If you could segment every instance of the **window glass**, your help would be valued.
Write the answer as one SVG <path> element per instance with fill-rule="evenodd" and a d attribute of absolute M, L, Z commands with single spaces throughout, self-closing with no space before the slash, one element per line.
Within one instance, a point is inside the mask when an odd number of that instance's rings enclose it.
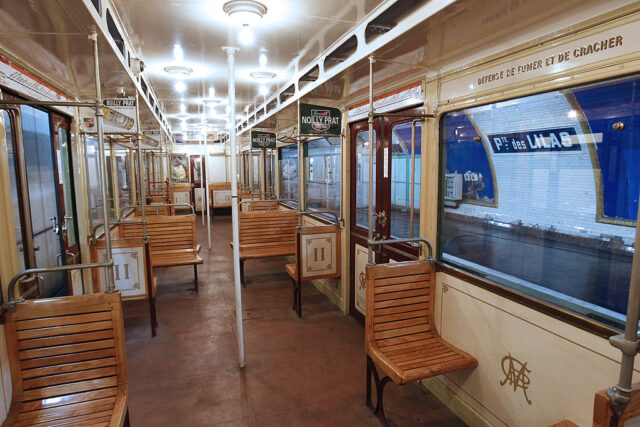
<path fill-rule="evenodd" d="M 307 178 L 305 183 L 306 187 L 305 191 L 307 195 L 308 208 L 313 209 L 328 209 L 340 216 L 340 187 L 341 177 L 340 164 L 341 146 L 339 137 L 330 137 L 307 142 Z"/>
<path fill-rule="evenodd" d="M 369 179 L 369 131 L 358 132 L 356 136 L 355 146 L 356 154 L 356 207 L 355 205 L 356 224 L 361 227 L 368 228 L 368 211 L 369 195 L 368 191 Z M 374 197 L 372 202 L 373 206 L 373 212 L 376 212 L 375 200 L 376 182 L 375 165 L 374 168 L 374 180 L 373 185 Z M 374 141 L 373 160 L 373 164 L 376 165 L 376 152 L 375 148 L 376 134 L 374 130 L 373 141 Z"/>
<path fill-rule="evenodd" d="M 251 155 L 252 156 L 251 163 L 252 161 L 253 186 L 252 188 L 253 192 L 260 192 L 260 156 L 259 152 L 252 152 Z"/>
<path fill-rule="evenodd" d="M 411 122 L 394 125 L 391 132 L 392 146 L 391 185 L 391 204 L 390 221 L 391 235 L 398 238 L 419 237 L 420 178 L 421 158 L 421 123 L 416 123 L 415 127 L 414 173 L 413 196 L 413 216 L 411 214 L 411 179 L 412 157 L 412 124 Z M 410 226 L 413 218 L 413 227 Z"/>
<path fill-rule="evenodd" d="M 625 319 L 631 269 L 640 182 L 640 107 L 640 79 L 636 77 L 566 89 L 448 113 L 441 122 L 443 162 L 443 207 L 440 238 L 440 247 L 442 259 L 521 292 L 608 324 L 621 327 Z"/>
<path fill-rule="evenodd" d="M 64 200 L 65 214 L 68 218 L 64 220 L 67 228 L 67 233 L 68 245 L 73 247 L 77 242 L 76 217 L 74 206 L 73 177 L 70 164 L 71 160 L 69 137 L 69 133 L 67 129 L 63 128 L 59 128 L 58 133 L 60 148 L 60 155 L 62 163 L 62 169 L 59 173 L 63 184 Z"/>
<path fill-rule="evenodd" d="M 16 242 L 19 254 L 18 260 L 20 272 L 25 269 L 25 257 L 24 253 L 22 229 L 21 218 L 20 203 L 18 191 L 18 181 L 16 163 L 17 160 L 15 155 L 13 141 L 13 129 L 9 114 L 5 111 L 3 111 L 4 130 L 5 134 L 8 159 L 10 181 L 14 223 Z"/>
<path fill-rule="evenodd" d="M 291 145 L 280 148 L 279 160 L 280 164 L 280 185 L 281 199 L 292 200 L 298 201 L 299 197 L 298 186 L 298 148 L 296 144 Z"/>
<path fill-rule="evenodd" d="M 116 169 L 118 188 L 119 205 L 121 213 L 124 208 L 132 205 L 131 200 L 131 183 L 129 167 L 130 161 L 130 152 L 128 148 L 116 144 L 115 150 L 116 158 Z"/>
<path fill-rule="evenodd" d="M 100 174 L 100 165 L 98 153 L 98 140 L 96 136 L 87 134 L 83 134 L 85 139 L 85 158 L 87 174 L 88 199 L 89 209 L 89 215 L 94 229 L 100 225 L 104 224 L 103 207 L 102 195 L 100 187 L 101 183 Z"/>

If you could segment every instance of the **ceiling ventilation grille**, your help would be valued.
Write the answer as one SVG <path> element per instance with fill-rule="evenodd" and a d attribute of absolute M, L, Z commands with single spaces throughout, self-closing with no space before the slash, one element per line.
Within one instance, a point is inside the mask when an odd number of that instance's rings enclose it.
<path fill-rule="evenodd" d="M 369 43 L 375 39 L 378 35 L 384 34 L 393 29 L 402 18 L 410 14 L 421 5 L 425 4 L 429 0 L 398 0 L 398 1 L 370 22 L 367 26 L 365 32 L 365 39 L 366 43 Z"/>
<path fill-rule="evenodd" d="M 353 35 L 333 51 L 325 57 L 324 65 L 324 69 L 327 70 L 336 65 L 347 60 L 352 54 L 356 52 L 358 45 L 358 43 L 356 35 Z"/>

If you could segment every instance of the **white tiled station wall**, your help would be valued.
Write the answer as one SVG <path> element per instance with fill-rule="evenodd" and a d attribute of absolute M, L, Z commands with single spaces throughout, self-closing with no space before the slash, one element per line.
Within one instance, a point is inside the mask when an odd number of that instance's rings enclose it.
<path fill-rule="evenodd" d="M 501 103 L 500 108 L 495 108 L 491 105 L 469 109 L 469 116 L 480 132 L 484 143 L 488 144 L 488 135 L 554 128 L 573 127 L 581 146 L 581 151 L 509 153 L 495 154 L 489 145 L 490 160 L 495 168 L 495 186 L 497 197 L 497 208 L 464 203 L 457 208 L 446 208 L 450 212 L 512 224 L 520 222 L 525 226 L 557 231 L 564 234 L 598 238 L 602 235 L 622 236 L 625 244 L 633 244 L 635 228 L 596 222 L 597 194 L 593 167 L 588 145 L 599 135 L 586 134 L 579 122 L 582 116 L 581 110 L 576 112 L 565 94 L 554 92 L 536 96 L 534 101 Z"/>

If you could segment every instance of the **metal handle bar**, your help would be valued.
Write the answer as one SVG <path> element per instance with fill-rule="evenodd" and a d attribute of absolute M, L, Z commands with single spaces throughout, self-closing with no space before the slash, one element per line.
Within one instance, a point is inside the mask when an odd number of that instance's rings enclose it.
<path fill-rule="evenodd" d="M 368 240 L 369 247 L 370 246 L 383 245 L 387 244 L 402 243 L 409 243 L 415 247 L 419 247 L 419 243 L 424 243 L 427 247 L 429 251 L 428 259 L 432 259 L 433 252 L 432 247 L 428 240 L 421 238 L 415 238 L 394 239 L 380 240 Z"/>
<path fill-rule="evenodd" d="M 252 203 L 257 203 L 261 202 L 266 203 L 290 202 L 296 202 L 296 200 L 290 199 L 277 199 L 259 200 L 252 199 L 248 200 L 242 200 L 239 204 L 239 206 L 245 203 L 249 204 Z"/>
<path fill-rule="evenodd" d="M 341 225 L 340 220 L 336 213 L 330 210 L 320 209 L 321 210 L 304 211 L 298 212 L 299 220 L 299 226 L 301 226 L 301 217 L 307 215 L 305 216 L 309 216 L 317 214 L 327 214 L 331 216 L 335 219 L 335 224 L 338 228 Z"/>
<path fill-rule="evenodd" d="M 14 312 L 15 310 L 16 303 L 23 300 L 15 300 L 15 287 L 18 281 L 23 277 L 36 275 L 40 273 L 55 272 L 86 269 L 104 267 L 113 267 L 114 263 L 113 259 L 107 262 L 84 264 L 69 265 L 52 267 L 27 269 L 15 275 L 9 283 L 8 292 L 8 296 L 9 300 L 7 304 L 9 312 Z"/>

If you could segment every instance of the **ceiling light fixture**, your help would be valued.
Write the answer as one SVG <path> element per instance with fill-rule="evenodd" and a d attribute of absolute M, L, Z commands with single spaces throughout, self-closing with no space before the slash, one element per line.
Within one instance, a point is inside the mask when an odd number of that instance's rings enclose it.
<path fill-rule="evenodd" d="M 269 71 L 255 71 L 250 73 L 250 77 L 259 82 L 267 81 L 272 80 L 276 78 L 276 73 Z"/>
<path fill-rule="evenodd" d="M 185 113 L 186 111 L 186 106 L 184 104 L 180 104 L 180 111 L 181 113 Z"/>
<path fill-rule="evenodd" d="M 209 97 L 209 98 L 213 99 L 215 96 L 215 91 L 214 87 L 209 87 L 208 91 Z"/>
<path fill-rule="evenodd" d="M 192 68 L 180 65 L 172 65 L 170 66 L 164 67 L 164 71 L 169 74 L 176 77 L 177 78 L 183 78 L 188 76 L 192 74 L 193 73 L 193 69 Z"/>
<path fill-rule="evenodd" d="M 245 46 L 249 46 L 253 44 L 255 39 L 253 32 L 247 24 L 243 24 L 242 28 L 239 32 L 238 35 L 238 39 L 241 44 Z"/>
<path fill-rule="evenodd" d="M 267 58 L 265 50 L 260 53 L 259 59 L 259 63 L 261 67 L 261 68 L 265 68 L 267 64 Z"/>
<path fill-rule="evenodd" d="M 181 81 L 177 81 L 174 86 L 176 91 L 180 93 L 183 93 L 186 89 L 186 85 Z"/>
<path fill-rule="evenodd" d="M 260 21 L 268 11 L 267 7 L 263 4 L 257 1 L 251 0 L 232 0 L 224 3 L 223 10 L 229 17 L 232 22 L 240 24 L 254 24 Z"/>
<path fill-rule="evenodd" d="M 260 95 L 265 96 L 268 94 L 268 88 L 266 86 L 262 85 L 261 85 L 259 89 L 259 91 Z"/>

